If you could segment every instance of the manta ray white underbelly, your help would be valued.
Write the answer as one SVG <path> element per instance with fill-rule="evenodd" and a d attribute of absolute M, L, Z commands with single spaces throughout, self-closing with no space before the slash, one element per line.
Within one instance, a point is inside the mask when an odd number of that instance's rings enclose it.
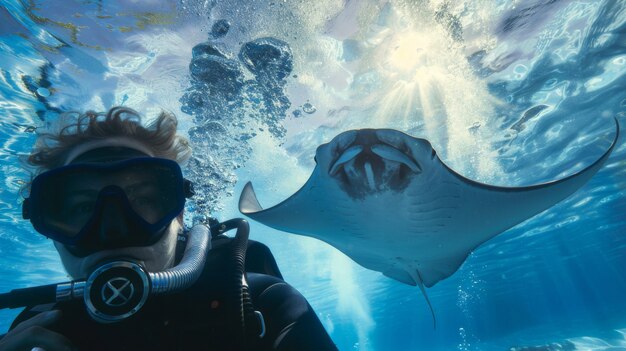
<path fill-rule="evenodd" d="M 299 191 L 279 204 L 265 210 L 260 206 L 251 184 L 246 184 L 239 201 L 239 208 L 242 213 L 259 222 L 279 230 L 320 239 L 335 247 L 364 267 L 377 271 L 406 284 L 419 285 L 425 295 L 424 287 L 430 287 L 453 274 L 465 260 L 470 252 L 486 241 L 509 228 L 547 209 L 570 195 L 582 186 L 602 167 L 614 148 L 619 132 L 618 126 L 615 139 L 603 156 L 582 171 L 562 179 L 547 183 L 523 187 L 501 187 L 482 184 L 461 176 L 442 162 L 427 140 L 412 137 L 399 131 L 386 129 L 368 129 L 348 131 L 337 136 L 329 143 L 319 146 L 316 153 L 317 165 L 309 179 Z"/>

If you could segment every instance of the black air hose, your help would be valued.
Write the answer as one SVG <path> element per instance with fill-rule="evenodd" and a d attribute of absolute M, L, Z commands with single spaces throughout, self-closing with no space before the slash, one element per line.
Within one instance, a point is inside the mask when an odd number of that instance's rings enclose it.
<path fill-rule="evenodd" d="M 239 345 L 240 349 L 244 350 L 252 345 L 251 341 L 258 335 L 258 327 L 254 309 L 247 284 L 245 278 L 245 260 L 248 243 L 249 231 L 249 225 L 247 221 L 241 218 L 237 218 L 223 222 L 217 226 L 218 233 L 222 233 L 235 228 L 237 229 L 236 235 L 230 245 L 231 255 L 230 253 L 231 260 L 228 267 L 230 271 L 228 275 L 229 280 L 227 284 L 229 290 L 227 295 L 230 300 L 227 306 L 233 310 L 228 314 L 237 317 L 232 323 L 238 337 L 236 341 Z"/>

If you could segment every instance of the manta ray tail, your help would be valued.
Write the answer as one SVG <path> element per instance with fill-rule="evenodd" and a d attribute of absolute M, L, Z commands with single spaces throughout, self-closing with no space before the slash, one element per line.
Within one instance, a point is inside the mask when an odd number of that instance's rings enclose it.
<path fill-rule="evenodd" d="M 432 315 L 433 321 L 433 326 L 435 330 L 436 328 L 436 319 L 435 315 L 434 310 L 426 292 L 424 284 L 420 274 L 418 270 L 409 269 L 408 271 L 419 287 L 430 309 Z"/>

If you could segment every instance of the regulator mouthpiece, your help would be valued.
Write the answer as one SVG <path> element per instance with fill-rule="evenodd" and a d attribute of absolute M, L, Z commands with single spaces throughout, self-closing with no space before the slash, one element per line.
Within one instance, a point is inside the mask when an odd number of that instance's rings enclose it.
<path fill-rule="evenodd" d="M 89 315 L 95 320 L 101 323 L 111 323 L 120 321 L 131 316 L 140 310 L 146 302 L 151 291 L 151 283 L 148 273 L 139 265 L 133 262 L 125 261 L 118 261 L 105 264 L 94 271 L 86 282 L 83 297 Z"/>

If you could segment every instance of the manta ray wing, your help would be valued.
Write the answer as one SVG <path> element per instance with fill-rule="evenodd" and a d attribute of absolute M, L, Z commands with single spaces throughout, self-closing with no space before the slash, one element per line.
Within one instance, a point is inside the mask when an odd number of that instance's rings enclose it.
<path fill-rule="evenodd" d="M 465 260 L 470 252 L 489 239 L 519 223 L 547 209 L 569 196 L 587 182 L 605 163 L 615 146 L 619 133 L 618 125 L 615 137 L 607 151 L 594 163 L 577 173 L 553 182 L 523 187 L 502 187 L 483 184 L 464 177 L 451 169 L 442 162 L 426 140 L 415 138 L 394 130 L 362 130 L 343 133 L 319 148 L 316 157 L 318 164 L 309 179 L 299 191 L 278 205 L 265 209 L 260 206 L 250 182 L 245 186 L 240 198 L 239 206 L 242 213 L 259 222 L 279 230 L 314 237 L 329 243 L 366 268 L 381 272 L 387 276 L 407 284 L 430 287 L 453 274 Z M 384 180 L 383 174 L 393 180 Z M 404 150 L 401 156 L 397 150 Z"/>

